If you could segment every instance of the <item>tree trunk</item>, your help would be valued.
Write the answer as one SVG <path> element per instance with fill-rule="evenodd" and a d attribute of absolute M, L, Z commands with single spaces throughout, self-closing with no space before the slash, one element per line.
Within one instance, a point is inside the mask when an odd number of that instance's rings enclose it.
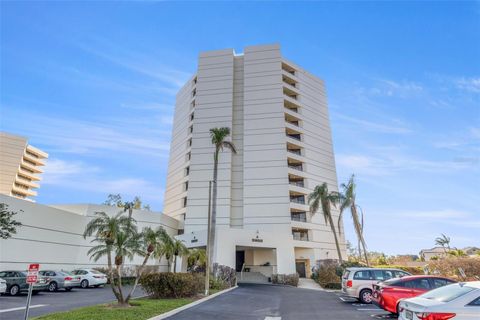
<path fill-rule="evenodd" d="M 367 266 L 369 266 L 368 253 L 367 253 L 365 240 L 363 236 L 363 227 L 360 223 L 358 216 L 358 215 L 355 204 L 353 201 L 351 208 L 352 216 L 354 223 L 355 229 L 357 236 L 358 239 L 362 246 L 364 256 Z"/>
<path fill-rule="evenodd" d="M 340 246 L 339 241 L 336 230 L 333 220 L 333 218 L 329 210 L 328 216 L 331 229 L 333 233 L 337 251 L 338 256 L 340 264 L 343 262 L 342 253 L 341 255 L 341 250 Z"/>
<path fill-rule="evenodd" d="M 117 265 L 116 269 L 118 278 L 118 289 L 119 295 L 118 304 L 121 306 L 125 306 L 125 302 L 122 289 L 122 280 L 121 269 L 121 265 Z"/>
<path fill-rule="evenodd" d="M 118 303 L 119 301 L 119 295 L 117 290 L 116 289 L 116 285 L 115 285 L 113 269 L 112 262 L 111 251 L 109 251 L 107 257 L 108 275 L 110 279 L 110 282 L 112 290 L 117 300 Z"/>
<path fill-rule="evenodd" d="M 216 219 L 217 187 L 218 163 L 219 149 L 217 146 L 214 156 L 214 167 L 213 178 L 212 201 L 211 224 L 211 231 L 209 235 L 209 242 L 210 246 L 209 255 L 209 270 L 212 270 L 212 266 L 214 262 L 213 258 L 215 250 L 216 223 Z"/>
<path fill-rule="evenodd" d="M 129 304 L 129 299 L 130 301 L 131 297 L 136 289 L 137 286 L 143 272 L 143 270 L 147 262 L 151 255 L 151 253 L 147 253 L 142 264 L 137 271 L 137 275 L 133 286 L 126 298 L 125 301 L 126 304 Z"/>
<path fill-rule="evenodd" d="M 174 264 L 173 268 L 174 268 L 173 272 L 176 273 L 176 267 L 177 259 L 177 255 L 175 255 L 174 258 Z"/>

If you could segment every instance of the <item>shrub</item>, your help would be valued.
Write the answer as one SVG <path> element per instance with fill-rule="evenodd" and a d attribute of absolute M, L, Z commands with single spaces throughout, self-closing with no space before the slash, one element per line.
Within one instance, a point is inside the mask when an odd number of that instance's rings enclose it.
<path fill-rule="evenodd" d="M 299 276 L 296 272 L 295 274 L 273 274 L 272 277 L 272 283 L 276 284 L 289 285 L 297 287 L 298 285 L 299 280 Z"/>
<path fill-rule="evenodd" d="M 341 266 L 334 263 L 324 263 L 317 267 L 312 275 L 312 279 L 313 279 L 323 287 L 332 289 L 341 286 L 341 278 L 338 274 L 341 269 L 342 271 Z"/>
<path fill-rule="evenodd" d="M 204 281 L 202 276 L 186 273 L 173 273 L 164 272 L 160 273 L 152 273 L 142 277 L 140 281 L 143 288 L 147 293 L 147 294 L 153 298 L 177 298 L 194 296 L 202 291 L 203 287 Z"/>
<path fill-rule="evenodd" d="M 223 282 L 223 285 L 227 287 L 224 288 L 228 288 L 236 285 L 236 272 L 233 268 L 215 263 L 213 266 L 213 278 L 217 281 Z"/>
<path fill-rule="evenodd" d="M 444 259 L 433 261 L 429 261 L 428 268 L 431 273 L 448 277 L 458 280 L 476 280 L 476 277 L 480 277 L 480 259 L 475 258 L 461 257 L 449 257 Z M 460 275 L 459 268 L 462 268 L 467 278 L 465 279 Z"/>

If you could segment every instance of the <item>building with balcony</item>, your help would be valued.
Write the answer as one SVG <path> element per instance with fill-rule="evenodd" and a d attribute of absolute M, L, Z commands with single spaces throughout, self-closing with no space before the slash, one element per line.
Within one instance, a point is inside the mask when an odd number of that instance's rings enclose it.
<path fill-rule="evenodd" d="M 324 259 L 335 259 L 337 255 L 333 235 L 321 212 L 312 215 L 306 199 L 315 186 L 326 182 L 332 191 L 338 190 L 329 117 L 323 81 L 284 57 L 278 45 L 248 46 L 241 55 L 230 49 L 200 53 L 197 71 L 177 94 L 163 213 L 181 220 L 181 239 L 190 247 L 204 247 L 206 243 L 209 192 L 208 186 L 213 177 L 213 147 L 208 130 L 215 127 L 230 127 L 231 139 L 237 149 L 236 155 L 225 149 L 220 156 L 218 173 L 217 228 L 214 262 L 234 267 L 240 272 L 256 272 L 268 277 L 273 273 L 286 274 L 297 272 L 302 276 L 309 276 L 312 267 Z M 341 247 L 345 248 L 344 235 L 340 234 Z M 339 213 L 334 207 L 333 212 L 335 222 Z"/>
<path fill-rule="evenodd" d="M 11 196 L 22 199 L 32 201 L 37 194 L 36 189 L 40 187 L 39 182 L 41 179 L 40 174 L 43 173 L 43 167 L 48 156 L 48 154 L 28 144 L 28 142 L 26 138 L 10 134 L 0 131 L 0 194 Z"/>

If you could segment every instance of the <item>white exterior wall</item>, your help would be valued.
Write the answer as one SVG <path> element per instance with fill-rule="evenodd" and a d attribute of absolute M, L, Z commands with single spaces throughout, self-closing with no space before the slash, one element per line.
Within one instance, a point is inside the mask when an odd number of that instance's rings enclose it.
<path fill-rule="evenodd" d="M 0 195 L 0 203 L 5 203 L 9 206 L 9 210 L 18 212 L 14 219 L 23 224 L 12 238 L 5 240 L 0 240 L 0 270 L 25 270 L 29 263 L 40 263 L 42 269 L 58 269 L 69 270 L 82 267 L 106 267 L 106 259 L 101 259 L 96 262 L 90 260 L 87 253 L 92 246 L 92 237 L 83 238 L 83 233 L 87 224 L 92 218 L 95 212 L 103 211 L 110 215 L 116 214 L 123 209 L 109 206 L 87 204 L 81 205 L 67 205 L 49 206 L 37 204 L 7 196 Z M 134 210 L 133 215 L 140 230 L 147 226 L 154 228 L 161 226 L 172 236 L 177 234 L 178 221 L 159 213 L 140 210 Z M 166 261 L 156 261 L 151 259 L 148 265 L 159 265 L 161 271 L 166 271 L 167 267 Z M 131 261 L 126 261 L 125 266 L 127 268 L 143 263 L 143 258 L 138 257 Z"/>
<path fill-rule="evenodd" d="M 230 49 L 200 53 L 197 74 L 182 88 L 177 97 L 173 134 L 171 157 L 176 156 L 177 161 L 170 161 L 164 213 L 175 217 L 180 212 L 186 212 L 185 233 L 181 238 L 190 246 L 203 246 L 207 224 L 208 204 L 208 183 L 213 177 L 213 157 L 214 149 L 208 132 L 212 128 L 225 126 L 231 128 L 231 140 L 236 145 L 238 153 L 234 155 L 227 149 L 221 153 L 219 163 L 217 210 L 216 262 L 235 267 L 235 251 L 240 247 L 275 248 L 278 273 L 295 273 L 295 259 L 309 259 L 312 266 L 320 259 L 337 257 L 333 235 L 320 213 L 312 217 L 308 215 L 307 222 L 292 221 L 291 210 L 309 211 L 308 205 L 290 202 L 291 193 L 308 195 L 316 185 L 327 182 L 331 191 L 338 190 L 328 111 L 323 81 L 310 74 L 282 56 L 278 45 L 248 46 L 243 55 L 237 55 Z M 189 127 L 184 124 L 193 123 L 191 161 L 176 155 L 175 150 L 181 150 L 186 154 L 190 149 L 182 147 L 187 136 L 182 139 L 174 138 Z M 296 92 L 299 99 L 293 100 L 299 107 L 299 113 L 284 108 L 285 99 L 284 88 Z M 295 75 L 289 75 L 296 83 L 294 88 L 287 86 L 281 77 L 286 74 L 284 63 L 295 70 Z M 293 240 L 292 228 L 308 229 L 309 241 Z M 190 102 L 185 96 L 191 96 L 196 89 L 194 118 L 191 122 L 185 110 L 191 108 Z M 174 187 L 183 179 L 189 179 L 189 190 L 179 196 Z M 289 183 L 289 173 L 304 178 L 304 187 L 294 186 Z M 287 143 L 293 143 L 302 148 L 302 155 L 297 155 L 287 151 Z M 287 159 L 302 162 L 303 172 L 288 167 Z M 293 129 L 301 134 L 301 142 L 286 136 L 286 129 Z M 287 123 L 285 118 L 289 113 L 300 120 L 300 127 Z M 252 241 L 252 236 L 258 231 L 265 236 L 262 243 Z M 189 165 L 190 175 L 186 177 L 176 174 Z M 182 208 L 179 199 L 187 196 L 187 208 Z M 340 237 L 342 248 L 345 253 L 345 241 L 343 233 Z M 337 221 L 338 211 L 334 209 L 334 220 Z"/>

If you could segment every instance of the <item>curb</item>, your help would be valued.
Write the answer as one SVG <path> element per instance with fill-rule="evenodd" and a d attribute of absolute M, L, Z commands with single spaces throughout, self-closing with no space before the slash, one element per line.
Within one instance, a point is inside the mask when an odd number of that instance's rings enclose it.
<path fill-rule="evenodd" d="M 183 311 L 200 304 L 204 302 L 214 298 L 222 294 L 226 293 L 235 289 L 239 287 L 238 286 L 234 286 L 234 287 L 227 289 L 221 291 L 203 298 L 195 301 L 188 304 L 159 315 L 151 318 L 147 320 L 162 320 L 172 316 L 182 311 Z"/>

